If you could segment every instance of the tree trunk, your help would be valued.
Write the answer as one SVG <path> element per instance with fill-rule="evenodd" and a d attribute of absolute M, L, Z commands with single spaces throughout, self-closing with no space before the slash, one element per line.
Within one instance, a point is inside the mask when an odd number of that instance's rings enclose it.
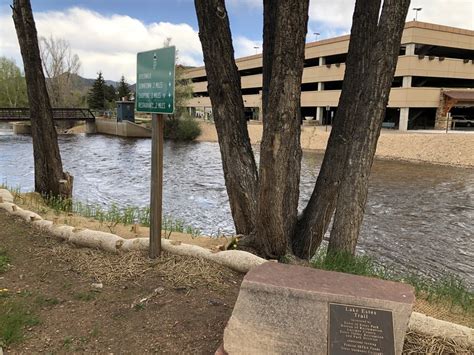
<path fill-rule="evenodd" d="M 348 202 L 347 196 L 356 197 L 349 190 L 353 189 L 349 183 L 345 185 L 345 189 L 341 193 L 341 185 L 347 175 L 365 174 L 368 180 L 372 159 L 367 156 L 367 150 L 359 154 L 359 160 L 348 165 L 356 157 L 349 153 L 357 151 L 360 141 L 365 141 L 374 147 L 378 138 L 378 133 L 370 131 L 370 123 L 381 126 L 397 60 L 404 21 L 400 22 L 398 17 L 389 19 L 386 8 L 392 9 L 391 15 L 406 13 L 409 5 L 409 0 L 397 1 L 389 0 L 384 3 L 384 14 L 379 25 L 380 0 L 362 1 L 358 0 L 355 7 L 345 74 L 340 101 L 317 182 L 307 207 L 299 220 L 293 246 L 296 255 L 302 258 L 310 258 L 320 245 L 324 235 L 327 230 L 340 196 L 340 213 L 344 213 L 348 216 L 359 213 L 358 209 L 365 207 L 365 199 L 358 198 L 356 203 L 349 208 L 342 208 L 343 201 Z M 351 222 L 347 228 L 353 228 L 351 238 L 359 234 L 359 227 Z M 356 164 L 366 165 L 359 169 Z M 337 233 L 335 229 L 330 239 Z M 338 242 L 345 243 L 342 238 Z M 332 245 L 337 241 L 333 238 Z M 362 163 L 365 158 L 368 162 Z"/>
<path fill-rule="evenodd" d="M 300 108 L 301 86 L 305 49 L 305 39 L 307 28 L 309 0 L 264 0 L 263 70 L 263 89 L 262 93 L 263 131 L 260 153 L 258 216 L 256 229 L 258 241 L 265 256 L 275 258 L 283 257 L 291 249 L 290 241 L 294 233 L 296 223 L 299 194 L 301 152 L 300 139 L 301 115 Z"/>
<path fill-rule="evenodd" d="M 237 233 L 255 235 L 257 251 L 268 257 L 280 257 L 289 251 L 301 258 L 309 259 L 320 245 L 338 203 L 338 215 L 345 214 L 335 225 L 342 226 L 348 221 L 350 226 L 341 239 L 334 237 L 341 229 L 334 229 L 331 246 L 350 239 L 350 250 L 357 237 L 367 194 L 367 181 L 398 55 L 401 35 L 409 1 L 386 0 L 380 21 L 379 17 L 381 0 L 357 0 L 354 14 L 345 75 L 339 106 L 319 176 L 307 207 L 297 221 L 301 151 L 300 146 L 300 89 L 304 58 L 304 42 L 308 12 L 308 1 L 284 0 L 264 0 L 263 98 L 264 128 L 261 147 L 260 173 L 258 178 L 244 118 L 240 81 L 234 58 L 228 19 L 223 0 L 195 0 L 209 85 L 208 89 L 213 108 L 223 161 L 224 175 Z M 350 209 L 344 210 L 343 204 L 348 203 L 341 197 L 338 201 L 338 192 L 342 185 L 345 194 L 355 200 Z M 346 169 L 354 169 L 347 176 Z M 354 138 L 360 140 L 352 146 Z M 357 191 L 351 190 L 352 183 Z"/>
<path fill-rule="evenodd" d="M 385 0 L 378 25 L 370 41 L 365 42 L 366 49 L 371 49 L 363 59 L 371 65 L 363 85 L 365 94 L 361 99 L 361 106 L 352 114 L 359 119 L 353 130 L 353 138 L 349 147 L 344 166 L 345 172 L 339 189 L 333 226 L 330 239 L 328 252 L 345 252 L 354 254 L 365 210 L 368 190 L 369 177 L 378 140 L 387 105 L 398 58 L 402 33 L 410 2 L 409 0 Z M 373 6 L 364 1 L 364 7 Z M 372 16 L 378 20 L 378 5 L 377 13 Z"/>
<path fill-rule="evenodd" d="M 35 191 L 44 194 L 50 194 L 54 196 L 63 196 L 70 197 L 72 190 L 72 177 L 67 173 L 63 173 L 61 160 L 49 97 L 47 91 L 41 62 L 36 29 L 31 7 L 29 0 L 14 0 L 12 8 L 13 12 L 13 18 L 18 38 L 24 65 L 31 119 L 35 174 Z"/>
<path fill-rule="evenodd" d="M 370 50 L 363 44 L 370 42 L 377 24 L 377 19 L 373 17 L 379 13 L 376 7 L 366 8 L 358 2 L 354 12 L 348 53 L 346 63 L 346 67 L 341 96 L 324 157 L 314 190 L 308 204 L 298 222 L 297 232 L 293 241 L 293 247 L 295 254 L 301 258 L 309 259 L 319 247 L 333 215 L 339 186 L 344 173 L 344 164 L 346 152 L 350 143 L 353 126 L 358 118 L 354 113 L 361 105 L 361 101 L 365 93 L 363 84 L 369 68 L 369 63 L 360 59 L 365 57 Z"/>
<path fill-rule="evenodd" d="M 212 105 L 223 165 L 224 176 L 232 214 L 237 234 L 249 235 L 254 231 L 257 212 L 257 199 L 258 178 L 257 169 L 248 133 L 241 88 L 240 76 L 235 62 L 228 17 L 224 0 L 195 0 L 195 5 L 199 26 L 199 34 L 203 50 L 204 59 L 208 82 L 208 90 Z"/>

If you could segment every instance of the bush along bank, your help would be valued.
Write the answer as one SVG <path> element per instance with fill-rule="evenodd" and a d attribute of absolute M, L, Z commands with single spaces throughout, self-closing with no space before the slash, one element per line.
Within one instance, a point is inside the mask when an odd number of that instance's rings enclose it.
<path fill-rule="evenodd" d="M 164 131 L 164 138 L 177 141 L 191 141 L 196 139 L 201 133 L 201 129 L 199 123 L 191 117 L 182 116 L 181 118 L 175 117 L 170 117 L 165 120 Z"/>

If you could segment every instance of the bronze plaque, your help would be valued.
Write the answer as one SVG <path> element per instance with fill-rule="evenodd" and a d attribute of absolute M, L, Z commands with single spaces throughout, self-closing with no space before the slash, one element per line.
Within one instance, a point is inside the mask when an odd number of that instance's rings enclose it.
<path fill-rule="evenodd" d="M 358 354 L 389 355 L 395 354 L 394 343 L 392 312 L 386 310 L 349 305 L 335 304 L 329 303 L 329 310 L 328 354 L 333 355 Z"/>

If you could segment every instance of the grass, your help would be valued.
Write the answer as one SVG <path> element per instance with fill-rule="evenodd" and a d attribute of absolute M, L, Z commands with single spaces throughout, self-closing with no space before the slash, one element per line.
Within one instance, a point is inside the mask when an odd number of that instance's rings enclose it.
<path fill-rule="evenodd" d="M 67 213 L 71 213 L 88 218 L 92 218 L 102 223 L 107 223 L 112 232 L 113 227 L 117 224 L 129 225 L 138 224 L 148 227 L 150 226 L 150 207 L 144 207 L 128 206 L 120 209 L 116 204 L 112 204 L 109 208 L 104 208 L 96 204 L 84 203 L 70 199 L 50 196 L 44 196 L 44 203 L 58 215 L 62 212 Z M 186 224 L 183 220 L 164 215 L 162 219 L 162 229 L 167 235 L 173 232 L 185 233 L 190 234 L 192 238 L 197 237 L 201 235 L 201 231 L 197 228 Z M 21 188 L 8 186 L 6 183 L 1 183 L 0 188 L 9 190 L 17 201 L 25 203 L 25 199 L 21 194 Z M 42 203 L 32 198 L 31 203 L 35 209 L 41 213 L 47 212 Z"/>
<path fill-rule="evenodd" d="M 61 212 L 72 213 L 89 218 L 93 218 L 102 223 L 109 223 L 113 225 L 120 223 L 124 225 L 132 225 L 136 223 L 145 226 L 150 226 L 150 207 L 130 207 L 120 208 L 113 203 L 108 209 L 103 209 L 101 206 L 81 203 L 80 201 L 75 202 L 69 199 L 63 199 L 55 197 L 49 197 L 45 199 L 46 204 L 58 214 Z M 187 233 L 194 237 L 201 235 L 200 230 L 191 226 L 185 224 L 183 220 L 174 218 L 169 216 L 163 216 L 162 221 L 162 228 L 167 234 L 174 232 Z"/>
<path fill-rule="evenodd" d="M 0 274 L 1 274 L 7 271 L 9 267 L 10 260 L 5 250 L 4 250 L 0 248 Z"/>
<path fill-rule="evenodd" d="M 42 295 L 38 295 L 35 300 L 35 301 L 38 305 L 43 307 L 48 306 L 53 306 L 59 304 L 60 302 L 61 301 L 54 297 L 46 297 Z"/>
<path fill-rule="evenodd" d="M 142 303 L 138 303 L 134 305 L 133 308 L 135 311 L 139 311 L 145 309 L 145 305 Z"/>
<path fill-rule="evenodd" d="M 10 192 L 14 197 L 20 195 L 21 193 L 21 186 L 15 186 L 17 187 L 9 186 L 7 182 L 6 181 L 2 183 L 0 183 L 0 189 L 5 189 L 10 191 Z"/>
<path fill-rule="evenodd" d="M 367 255 L 359 255 L 353 256 L 350 254 L 340 253 L 328 255 L 324 249 L 320 249 L 311 262 L 312 267 L 326 270 L 342 272 L 351 274 L 378 278 L 388 280 L 402 282 L 412 285 L 418 295 L 430 301 L 446 302 L 451 305 L 459 306 L 467 312 L 474 315 L 474 293 L 470 291 L 469 287 L 463 279 L 451 273 L 447 273 L 435 279 L 410 273 L 397 273 L 392 269 L 377 262 L 377 260 Z"/>
<path fill-rule="evenodd" d="M 90 335 L 92 338 L 98 338 L 100 334 L 100 330 L 98 325 L 96 325 L 98 324 L 94 325 L 93 329 L 91 330 Z"/>
<path fill-rule="evenodd" d="M 5 300 L 0 303 L 0 346 L 7 346 L 13 343 L 21 341 L 23 337 L 23 329 L 26 327 L 33 326 L 39 324 L 39 320 L 30 310 L 26 302 L 22 301 Z"/>
<path fill-rule="evenodd" d="M 96 298 L 96 294 L 93 292 L 77 292 L 73 294 L 73 298 L 76 300 L 80 301 L 84 301 L 86 302 L 94 300 Z"/>
<path fill-rule="evenodd" d="M 70 350 L 73 343 L 74 338 L 70 336 L 66 336 L 65 338 L 64 336 L 63 343 L 63 347 L 68 350 Z"/>

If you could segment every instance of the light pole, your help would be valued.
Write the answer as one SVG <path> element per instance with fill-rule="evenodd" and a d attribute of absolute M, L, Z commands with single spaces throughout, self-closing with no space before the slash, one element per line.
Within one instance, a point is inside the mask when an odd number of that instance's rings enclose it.
<path fill-rule="evenodd" d="M 422 8 L 420 7 L 416 8 L 413 8 L 413 9 L 415 12 L 415 16 L 414 21 L 417 21 L 417 16 L 418 12 L 422 10 Z"/>
<path fill-rule="evenodd" d="M 255 54 L 258 54 L 258 51 L 259 47 L 257 46 L 252 47 L 255 49 Z"/>
<path fill-rule="evenodd" d="M 316 33 L 312 33 L 315 35 L 316 39 L 316 41 L 317 41 L 320 34 L 319 32 L 314 32 Z"/>

